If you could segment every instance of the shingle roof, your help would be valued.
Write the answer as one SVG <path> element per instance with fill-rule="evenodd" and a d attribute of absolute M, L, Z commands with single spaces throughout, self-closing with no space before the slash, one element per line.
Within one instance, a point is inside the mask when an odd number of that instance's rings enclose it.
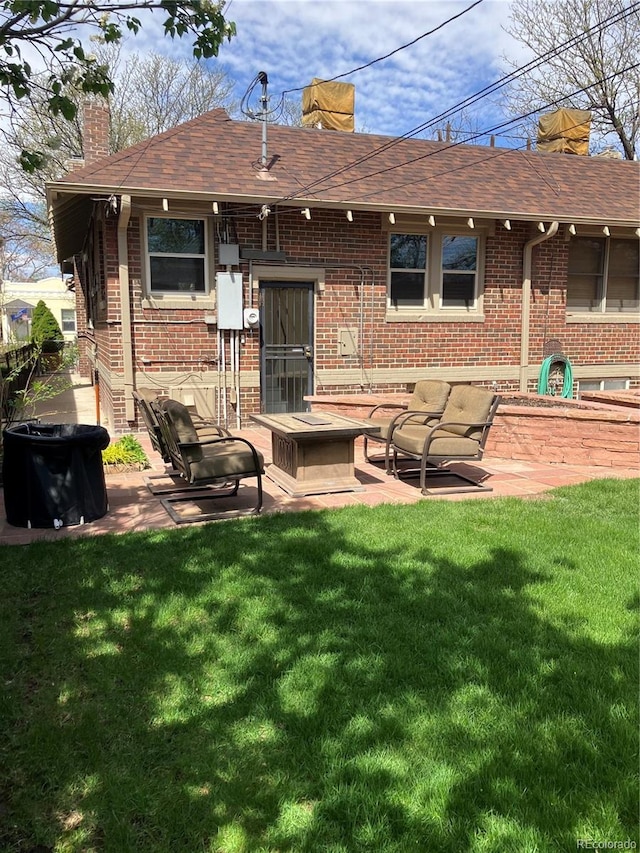
<path fill-rule="evenodd" d="M 269 124 L 267 132 L 267 158 L 269 181 L 259 179 L 263 129 L 259 122 L 233 121 L 219 108 L 137 145 L 74 172 L 49 187 L 54 194 L 107 192 L 139 194 L 175 194 L 272 204 L 276 202 L 415 212 L 445 212 L 549 221 L 590 222 L 636 226 L 640 224 L 640 164 L 629 161 L 435 142 L 419 139 L 403 139 Z"/>

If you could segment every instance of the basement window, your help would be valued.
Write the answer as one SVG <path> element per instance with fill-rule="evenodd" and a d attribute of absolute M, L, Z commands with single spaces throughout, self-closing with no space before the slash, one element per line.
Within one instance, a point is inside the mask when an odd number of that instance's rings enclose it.
<path fill-rule="evenodd" d="M 206 255 L 205 249 L 207 241 L 206 220 L 198 218 L 176 218 L 160 216 L 151 216 L 146 218 L 147 273 L 150 294 L 166 293 L 180 295 L 206 294 L 208 290 Z"/>

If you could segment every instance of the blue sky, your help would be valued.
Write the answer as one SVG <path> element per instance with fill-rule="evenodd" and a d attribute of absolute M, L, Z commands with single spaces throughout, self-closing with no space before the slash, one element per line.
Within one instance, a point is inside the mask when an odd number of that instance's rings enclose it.
<path fill-rule="evenodd" d="M 381 57 L 437 27 L 472 5 L 472 0 L 270 0 L 230 0 L 225 16 L 237 24 L 237 36 L 229 43 L 224 43 L 215 62 L 236 82 L 236 95 L 239 100 L 259 71 L 266 71 L 269 81 L 270 106 L 275 107 L 284 91 L 301 89 L 315 77 L 330 79 Z M 479 5 L 404 50 L 367 68 L 340 78 L 355 85 L 355 125 L 357 131 L 400 136 L 473 94 L 505 74 L 503 53 L 526 60 L 521 48 L 503 29 L 509 18 L 509 0 L 483 0 Z M 187 56 L 189 41 L 154 38 L 155 25 L 144 29 L 127 47 L 143 52 L 148 49 L 174 56 Z M 465 113 L 463 128 L 478 132 L 499 123 L 504 116 L 496 97 L 484 100 Z M 302 92 L 293 90 L 287 97 L 299 102 Z M 507 146 L 519 143 L 497 138 L 495 144 Z M 258 109 L 259 86 L 250 104 Z M 433 130 L 424 135 L 435 138 Z M 451 119 L 454 127 L 461 119 Z"/>

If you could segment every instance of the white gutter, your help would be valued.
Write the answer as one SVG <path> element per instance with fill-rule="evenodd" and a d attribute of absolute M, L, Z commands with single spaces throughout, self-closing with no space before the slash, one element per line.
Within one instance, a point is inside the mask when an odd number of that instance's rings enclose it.
<path fill-rule="evenodd" d="M 555 236 L 559 225 L 558 221 L 553 221 L 547 230 L 527 242 L 524 247 L 521 313 L 521 345 L 519 375 L 519 392 L 527 392 L 528 388 L 530 325 L 531 286 L 533 247 Z"/>
<path fill-rule="evenodd" d="M 123 355 L 125 407 L 125 419 L 130 422 L 135 420 L 134 400 L 132 394 L 134 387 L 134 377 L 132 343 L 131 310 L 129 290 L 129 271 L 127 237 L 127 231 L 131 213 L 131 195 L 122 195 L 120 202 L 120 211 L 117 230 L 117 235 L 121 313 L 121 328 Z"/>

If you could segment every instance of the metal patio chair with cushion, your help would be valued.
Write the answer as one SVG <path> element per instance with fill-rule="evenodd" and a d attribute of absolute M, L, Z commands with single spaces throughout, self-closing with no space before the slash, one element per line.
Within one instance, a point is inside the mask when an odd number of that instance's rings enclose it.
<path fill-rule="evenodd" d="M 158 396 L 156 390 L 144 388 L 139 388 L 133 391 L 133 396 L 138 408 L 140 415 L 149 435 L 153 449 L 160 454 L 165 463 L 172 466 L 173 470 L 165 474 L 147 476 L 146 483 L 152 494 L 159 495 L 179 491 L 194 490 L 181 479 L 170 486 L 166 485 L 168 477 L 170 481 L 180 475 L 162 431 L 157 411 L 162 401 L 169 398 Z M 199 439 L 204 439 L 229 435 L 229 431 L 212 421 L 206 420 L 191 411 L 191 416 Z M 153 480 L 164 481 L 165 485 L 153 486 Z"/>
<path fill-rule="evenodd" d="M 391 436 L 396 424 L 400 419 L 404 422 L 403 415 L 407 415 L 408 422 L 424 425 L 430 425 L 435 424 L 444 410 L 451 390 L 449 383 L 441 380 L 420 380 L 416 384 L 412 395 L 407 405 L 396 403 L 383 403 L 376 406 L 370 411 L 366 420 L 370 420 L 372 425 L 380 428 L 380 432 L 376 434 L 370 434 L 364 433 L 364 457 L 369 462 L 381 461 L 369 456 L 368 449 L 368 441 L 385 444 L 384 461 L 387 472 L 391 474 L 390 459 L 390 450 Z M 384 414 L 395 409 L 401 409 L 400 413 L 390 414 Z"/>
<path fill-rule="evenodd" d="M 200 438 L 188 409 L 176 400 L 167 399 L 157 404 L 153 404 L 173 465 L 190 487 L 204 490 L 197 497 L 192 494 L 173 493 L 160 501 L 175 523 L 212 520 L 259 513 L 262 506 L 262 475 L 264 471 L 264 458 L 247 439 L 229 434 L 208 438 Z M 201 506 L 208 501 L 238 496 L 240 480 L 255 477 L 257 484 L 255 502 L 247 508 L 206 512 Z M 197 514 L 184 515 L 177 512 L 175 504 L 191 501 L 198 510 Z"/>
<path fill-rule="evenodd" d="M 157 395 L 147 389 L 141 388 L 132 392 L 133 397 L 144 425 L 149 435 L 151 443 L 153 449 L 160 454 L 164 462 L 170 463 L 171 459 L 163 438 L 158 420 L 151 406 L 151 402 Z"/>
<path fill-rule="evenodd" d="M 474 491 L 492 491 L 490 487 L 462 474 L 441 466 L 445 462 L 480 460 L 483 455 L 487 437 L 500 401 L 499 396 L 486 389 L 468 385 L 459 385 L 452 388 L 447 404 L 441 416 L 434 425 L 418 425 L 409 418 L 403 419 L 399 416 L 391 437 L 392 472 L 396 478 L 419 475 L 422 494 L 441 494 Z M 398 470 L 398 454 L 420 461 L 420 468 Z M 430 489 L 427 485 L 427 480 L 445 477 L 455 479 L 458 485 L 445 485 L 440 488 Z"/>
<path fill-rule="evenodd" d="M 149 434 L 152 446 L 162 457 L 166 463 L 171 463 L 171 457 L 168 449 L 165 444 L 158 419 L 153 406 L 169 398 L 163 395 L 158 395 L 157 390 L 146 388 L 139 388 L 133 391 L 133 397 L 136 403 L 143 422 Z M 201 417 L 192 408 L 186 407 L 189 411 L 194 426 L 200 438 L 209 438 L 231 434 L 228 430 L 212 420 Z"/>

